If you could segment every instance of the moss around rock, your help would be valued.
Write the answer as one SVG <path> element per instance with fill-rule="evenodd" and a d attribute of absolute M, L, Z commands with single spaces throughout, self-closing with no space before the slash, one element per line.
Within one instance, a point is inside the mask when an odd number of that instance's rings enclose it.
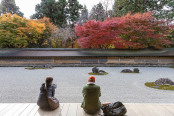
<path fill-rule="evenodd" d="M 101 72 L 104 74 L 98 73 L 93 73 L 91 72 L 87 74 L 92 75 L 107 75 L 109 73 L 105 72 Z"/>
<path fill-rule="evenodd" d="M 174 68 L 174 66 L 170 66 L 170 68 Z"/>
<path fill-rule="evenodd" d="M 28 67 L 26 68 L 24 68 L 29 70 L 42 69 L 54 69 L 52 68 L 46 68 L 42 67 L 44 68 L 38 67 L 34 68 L 30 67 L 32 68 Z"/>
<path fill-rule="evenodd" d="M 156 85 L 155 82 L 147 82 L 146 81 L 145 86 L 156 89 L 167 90 L 174 90 L 174 86 L 170 85 Z"/>

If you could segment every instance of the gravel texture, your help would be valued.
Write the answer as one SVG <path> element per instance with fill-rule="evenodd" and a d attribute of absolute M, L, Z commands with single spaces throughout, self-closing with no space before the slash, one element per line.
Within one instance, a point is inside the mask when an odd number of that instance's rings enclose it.
<path fill-rule="evenodd" d="M 28 70 L 23 67 L 0 67 L 0 75 L 1 73 L 0 82 L 0 103 L 35 103 L 38 98 L 40 85 L 44 82 L 47 76 L 51 76 L 55 79 L 53 83 L 57 84 L 56 92 L 56 96 L 60 102 L 65 103 L 81 103 L 83 98 L 81 92 L 83 87 L 87 82 L 89 75 L 88 73 L 91 72 L 92 67 L 56 67 L 52 69 L 46 69 Z M 126 103 L 174 103 L 174 91 L 168 91 L 149 88 L 144 85 L 145 82 L 151 82 L 156 80 L 160 78 L 169 78 L 174 81 L 174 69 L 170 68 L 162 67 L 138 67 L 140 71 L 140 74 L 132 73 L 120 73 L 120 71 L 126 68 L 132 69 L 136 67 L 100 67 L 99 66 L 100 70 L 104 70 L 110 74 L 104 75 L 96 76 L 96 84 L 101 87 L 101 92 L 102 96 L 100 98 L 102 102 L 109 102 L 120 101 Z"/>

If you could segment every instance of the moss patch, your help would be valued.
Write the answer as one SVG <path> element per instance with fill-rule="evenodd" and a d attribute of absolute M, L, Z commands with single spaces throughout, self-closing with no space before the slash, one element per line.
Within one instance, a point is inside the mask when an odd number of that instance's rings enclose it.
<path fill-rule="evenodd" d="M 155 82 L 147 82 L 146 81 L 145 86 L 156 89 L 169 90 L 174 90 L 174 86 L 170 85 L 156 85 Z"/>
<path fill-rule="evenodd" d="M 170 68 L 174 68 L 174 66 L 170 66 Z"/>
<path fill-rule="evenodd" d="M 92 75 L 107 75 L 108 73 L 107 72 L 103 72 L 103 74 L 97 73 L 93 73 L 91 72 L 87 74 Z"/>
<path fill-rule="evenodd" d="M 29 68 L 24 68 L 29 70 L 42 69 L 54 69 L 52 68 L 41 68 L 39 67 L 33 68 L 27 67 Z"/>

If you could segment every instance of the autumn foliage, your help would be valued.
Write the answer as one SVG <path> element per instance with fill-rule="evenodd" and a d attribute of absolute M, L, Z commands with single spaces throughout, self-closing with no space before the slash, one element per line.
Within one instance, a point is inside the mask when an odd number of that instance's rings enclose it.
<path fill-rule="evenodd" d="M 167 36 L 166 34 L 166 39 L 167 39 L 172 42 L 172 47 L 174 47 L 174 26 L 172 26 L 168 32 Z"/>
<path fill-rule="evenodd" d="M 21 16 L 15 15 L 17 14 L 12 15 L 9 13 L 5 14 L 4 13 L 1 17 L 0 15 L 0 47 L 3 48 L 18 48 L 37 47 L 43 47 L 47 42 L 48 44 L 48 38 L 51 34 L 51 33 L 56 27 L 51 23 L 50 23 L 48 18 L 44 18 L 39 20 L 32 20 L 20 17 Z"/>
<path fill-rule="evenodd" d="M 75 33 L 78 38 L 77 41 L 79 45 L 83 48 L 109 48 L 114 46 L 114 48 L 123 49 L 132 49 L 149 48 L 153 48 L 160 49 L 164 47 L 168 46 L 172 43 L 169 40 L 165 39 L 164 35 L 167 34 L 169 27 L 165 25 L 165 21 L 161 21 L 155 20 L 155 19 L 150 12 L 145 13 L 129 14 L 125 16 L 108 19 L 102 22 L 98 21 L 89 21 L 81 26 L 81 25 L 77 24 L 74 29 Z"/>

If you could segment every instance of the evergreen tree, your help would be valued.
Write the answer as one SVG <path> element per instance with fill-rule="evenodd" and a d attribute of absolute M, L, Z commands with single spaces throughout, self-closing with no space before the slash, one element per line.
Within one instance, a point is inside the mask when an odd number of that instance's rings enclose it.
<path fill-rule="evenodd" d="M 74 27 L 74 25 L 77 21 L 80 15 L 80 9 L 81 9 L 84 7 L 80 4 L 79 3 L 77 0 L 68 0 L 68 4 L 67 8 L 68 14 L 68 21 L 70 26 L 73 27 Z"/>
<path fill-rule="evenodd" d="M 0 4 L 0 16 L 2 13 L 2 4 Z"/>
<path fill-rule="evenodd" d="M 165 6 L 165 10 L 164 8 L 160 13 L 159 11 L 159 18 L 162 18 L 170 20 L 174 20 L 174 1 L 172 0 L 168 0 L 168 2 Z"/>
<path fill-rule="evenodd" d="M 154 15 L 157 19 L 161 18 L 165 18 L 163 17 L 167 15 L 168 10 L 164 10 L 164 7 L 167 6 L 168 6 L 169 2 L 174 1 L 172 0 L 115 0 L 114 6 L 113 7 L 114 11 L 114 15 L 117 16 L 121 16 L 125 15 L 129 12 L 134 13 L 132 14 L 140 12 L 143 13 L 149 11 L 155 11 L 154 14 Z"/>
<path fill-rule="evenodd" d="M 67 22 L 67 10 L 66 6 L 67 8 L 67 4 L 66 0 L 60 0 L 58 1 L 58 5 L 59 9 L 58 7 L 59 12 L 58 17 L 60 24 L 59 22 L 59 26 L 63 27 L 66 26 Z"/>
<path fill-rule="evenodd" d="M 97 20 L 101 21 L 105 21 L 104 20 L 106 16 L 105 15 L 105 11 L 102 4 L 100 3 L 96 5 L 94 5 L 94 7 L 92 9 L 90 13 L 90 20 L 92 20 L 99 21 Z"/>
<path fill-rule="evenodd" d="M 78 23 L 80 24 L 85 23 L 86 23 L 86 22 L 88 19 L 88 10 L 85 4 L 83 8 L 81 11 L 81 15 L 80 15 Z"/>
<path fill-rule="evenodd" d="M 44 17 L 44 15 L 41 11 L 42 8 L 40 4 L 37 4 L 35 7 L 35 11 L 36 13 L 31 16 L 30 17 L 30 18 L 35 19 L 40 19 Z"/>
<path fill-rule="evenodd" d="M 40 4 L 37 4 L 35 9 L 36 13 L 31 16 L 31 18 L 36 19 L 40 19 L 44 17 L 48 17 L 50 20 L 52 22 L 56 25 L 61 26 L 64 24 L 66 24 L 66 7 L 67 3 L 66 0 L 61 0 L 57 1 L 53 0 L 42 0 Z"/>
<path fill-rule="evenodd" d="M 170 19 L 174 19 L 174 1 L 173 0 L 169 0 L 171 1 L 168 3 L 168 5 L 170 8 L 171 9 L 168 15 L 169 20 Z"/>
<path fill-rule="evenodd" d="M 129 12 L 133 13 L 142 12 L 146 12 L 147 10 L 145 6 L 144 8 L 143 0 L 115 0 L 114 7 L 113 7 L 115 14 L 115 16 L 120 16 L 125 15 Z"/>
<path fill-rule="evenodd" d="M 16 14 L 22 17 L 23 17 L 24 14 L 20 11 L 19 12 L 19 8 L 20 7 L 16 6 L 15 0 L 2 0 L 0 6 L 0 15 L 3 14 L 9 13 L 14 14 Z"/>

